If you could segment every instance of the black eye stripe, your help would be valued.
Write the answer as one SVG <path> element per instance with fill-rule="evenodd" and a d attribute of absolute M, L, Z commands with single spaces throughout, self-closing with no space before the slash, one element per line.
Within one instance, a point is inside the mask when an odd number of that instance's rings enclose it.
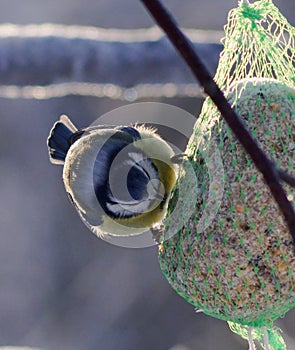
<path fill-rule="evenodd" d="M 98 201 L 101 206 L 106 213 L 110 215 L 109 211 L 106 205 L 109 199 L 109 187 L 108 182 L 110 169 L 113 162 L 115 158 L 122 149 L 133 142 L 131 137 L 125 138 L 120 136 L 124 135 L 120 130 L 108 138 L 99 151 L 95 160 L 93 171 L 93 182 L 95 194 Z"/>
<path fill-rule="evenodd" d="M 141 139 L 140 133 L 135 128 L 131 127 L 121 127 L 120 130 L 129 134 L 136 140 Z"/>

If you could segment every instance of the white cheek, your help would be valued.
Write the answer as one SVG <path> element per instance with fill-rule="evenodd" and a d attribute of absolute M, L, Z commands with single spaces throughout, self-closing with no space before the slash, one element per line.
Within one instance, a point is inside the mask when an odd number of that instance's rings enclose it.
<path fill-rule="evenodd" d="M 90 223 L 100 221 L 103 211 L 96 198 L 93 180 L 93 173 L 94 163 L 97 156 L 98 144 L 99 140 L 92 139 L 84 137 L 77 141 L 76 141 L 70 149 L 66 158 L 63 173 L 63 178 L 66 190 L 71 196 L 77 208 L 77 210 L 82 212 L 85 217 L 85 214 Z"/>

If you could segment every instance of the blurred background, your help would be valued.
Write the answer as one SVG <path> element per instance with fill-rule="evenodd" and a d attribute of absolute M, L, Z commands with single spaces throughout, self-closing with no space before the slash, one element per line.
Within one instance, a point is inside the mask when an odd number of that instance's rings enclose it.
<path fill-rule="evenodd" d="M 30 346 L 51 350 L 116 350 L 151 350 L 234 350 L 247 349 L 247 343 L 230 332 L 226 323 L 198 313 L 172 290 L 158 267 L 156 247 L 141 249 L 128 249 L 109 244 L 97 238 L 84 226 L 68 199 L 62 183 L 62 168 L 49 163 L 46 141 L 50 128 L 59 116 L 64 113 L 70 116 L 76 125 L 87 126 L 104 113 L 129 102 L 91 97 L 70 96 L 46 100 L 0 99 L 0 317 L 0 345 Z M 48 1 L 26 0 L 0 1 L 0 23 L 31 24 L 49 23 L 132 29 L 152 26 L 153 22 L 138 0 L 54 0 Z M 163 1 L 173 13 L 182 27 L 222 30 L 229 10 L 237 5 L 237 0 L 167 0 Z M 199 112 L 202 100 L 195 98 L 163 98 L 155 100 L 178 106 L 195 115 Z M 295 312 L 291 311 L 277 324 L 284 330 L 287 341 L 294 348 L 291 337 L 295 334 Z M 295 24 L 295 0 L 273 0 L 291 23 Z"/>

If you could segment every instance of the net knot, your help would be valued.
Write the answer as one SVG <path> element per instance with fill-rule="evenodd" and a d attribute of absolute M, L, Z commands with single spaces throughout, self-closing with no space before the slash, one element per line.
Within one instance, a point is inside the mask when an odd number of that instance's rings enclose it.
<path fill-rule="evenodd" d="M 244 1 L 240 3 L 240 7 L 241 11 L 240 10 L 241 17 L 242 17 L 247 20 L 247 19 L 251 21 L 252 28 L 256 28 L 257 24 L 261 22 L 264 18 L 266 18 L 269 13 L 269 2 L 264 2 L 262 7 L 259 2 L 257 3 L 251 4 L 248 2 L 244 2 Z"/>

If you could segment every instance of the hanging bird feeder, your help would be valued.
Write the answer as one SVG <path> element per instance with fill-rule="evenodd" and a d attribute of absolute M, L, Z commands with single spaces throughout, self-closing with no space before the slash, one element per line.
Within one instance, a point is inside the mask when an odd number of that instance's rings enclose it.
<path fill-rule="evenodd" d="M 198 309 L 211 316 L 228 321 L 231 329 L 249 341 L 250 349 L 255 349 L 254 340 L 263 343 L 266 350 L 285 350 L 285 344 L 279 330 L 273 326 L 273 322 L 295 306 L 295 257 L 292 239 L 283 217 L 263 178 L 229 128 L 210 98 L 206 98 L 186 151 L 189 160 L 194 166 L 198 189 L 198 198 L 192 202 L 194 206 L 193 214 L 178 233 L 159 245 L 159 260 L 162 271 L 173 288 L 185 299 Z M 265 153 L 281 168 L 294 175 L 295 171 L 295 31 L 270 0 L 262 0 L 252 3 L 241 1 L 239 7 L 230 11 L 223 41 L 224 49 L 221 54 L 215 80 Z M 223 164 L 222 182 L 212 184 L 212 173 L 214 169 L 213 155 L 217 151 Z M 182 220 L 185 215 L 180 206 L 173 211 L 177 196 L 177 188 L 172 195 L 169 208 L 174 221 Z M 209 215 L 211 206 L 208 199 L 212 197 L 212 190 L 222 194 L 217 212 L 213 218 Z M 197 192 L 189 186 L 197 186 L 183 170 L 177 182 L 188 189 L 188 194 Z M 295 202 L 295 189 L 287 185 L 283 185 L 289 200 Z M 168 221 L 166 227 L 167 235 L 171 229 Z M 220 171 L 220 165 L 216 166 L 216 170 Z"/>

